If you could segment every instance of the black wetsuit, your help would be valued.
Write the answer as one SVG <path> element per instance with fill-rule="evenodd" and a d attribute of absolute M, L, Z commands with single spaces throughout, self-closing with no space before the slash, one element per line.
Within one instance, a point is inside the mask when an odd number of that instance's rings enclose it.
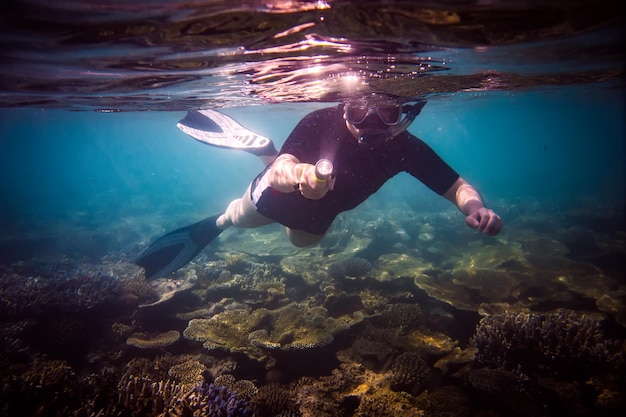
<path fill-rule="evenodd" d="M 300 192 L 283 193 L 268 187 L 263 191 L 256 205 L 259 213 L 289 228 L 302 230 L 314 234 L 324 234 L 338 214 L 356 207 L 374 193 L 388 180 L 400 172 L 408 172 L 438 194 L 444 194 L 460 176 L 436 154 L 431 148 L 418 138 L 405 131 L 393 139 L 372 149 L 360 145 L 346 126 L 343 117 L 343 104 L 336 107 L 314 111 L 303 118 L 294 129 L 280 150 L 280 154 L 288 153 L 296 157 L 303 163 L 315 164 L 319 159 L 325 158 L 333 162 L 336 181 L 333 190 L 328 192 L 322 199 L 314 200 L 303 197 Z"/>

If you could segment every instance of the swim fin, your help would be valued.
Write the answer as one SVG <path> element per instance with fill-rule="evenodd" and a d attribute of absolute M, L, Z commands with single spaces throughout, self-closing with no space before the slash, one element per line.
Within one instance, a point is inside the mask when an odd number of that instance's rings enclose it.
<path fill-rule="evenodd" d="M 257 156 L 275 156 L 277 152 L 273 143 L 270 139 L 249 130 L 244 127 L 231 117 L 223 113 L 210 109 L 189 111 L 185 117 L 176 124 L 178 128 L 193 138 L 203 143 L 218 147 L 232 149 L 242 150 L 253 154 Z"/>
<path fill-rule="evenodd" d="M 185 265 L 193 259 L 199 252 L 219 235 L 223 231 L 216 226 L 216 220 L 222 214 L 218 214 L 191 225 L 173 231 L 159 238 L 139 254 L 135 263 L 145 269 L 145 275 L 147 280 L 151 280 L 167 276 Z"/>

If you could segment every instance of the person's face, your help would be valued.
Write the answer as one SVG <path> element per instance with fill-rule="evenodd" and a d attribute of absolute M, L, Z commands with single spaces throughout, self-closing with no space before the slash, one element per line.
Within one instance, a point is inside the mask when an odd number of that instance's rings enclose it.
<path fill-rule="evenodd" d="M 395 126 L 400 122 L 402 115 L 402 109 L 400 104 L 392 100 L 386 100 L 368 101 L 354 101 L 346 102 L 344 110 L 344 115 L 348 128 L 359 141 L 361 143 L 369 143 L 380 142 L 389 139 L 393 136 L 391 128 Z"/>

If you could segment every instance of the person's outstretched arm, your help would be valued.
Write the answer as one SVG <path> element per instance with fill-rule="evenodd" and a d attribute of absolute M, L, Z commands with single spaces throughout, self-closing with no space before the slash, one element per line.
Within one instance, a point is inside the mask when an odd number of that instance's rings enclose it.
<path fill-rule="evenodd" d="M 476 229 L 481 232 L 492 236 L 498 234 L 501 230 L 503 226 L 502 220 L 493 210 L 486 208 L 480 195 L 477 190 L 468 183 L 463 178 L 459 177 L 455 182 L 443 195 L 447 199 L 455 204 L 458 208 L 466 217 L 465 221 L 468 226 Z"/>
<path fill-rule="evenodd" d="M 276 159 L 270 169 L 269 180 L 271 187 L 283 193 L 290 193 L 299 190 L 305 198 L 314 199 L 320 199 L 325 196 L 328 191 L 333 189 L 334 179 L 327 180 L 321 180 L 316 177 L 315 172 L 315 165 L 300 162 L 296 157 L 290 154 L 281 154 Z"/>

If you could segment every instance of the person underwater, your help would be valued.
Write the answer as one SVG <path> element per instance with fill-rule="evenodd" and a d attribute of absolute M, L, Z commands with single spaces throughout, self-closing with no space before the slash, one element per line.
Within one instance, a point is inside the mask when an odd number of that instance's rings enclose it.
<path fill-rule="evenodd" d="M 318 243 L 325 235 L 337 215 L 356 207 L 377 191 L 385 182 L 400 172 L 407 172 L 436 193 L 453 203 L 465 216 L 465 224 L 489 236 L 497 235 L 503 227 L 502 219 L 492 210 L 486 207 L 478 191 L 445 162 L 430 146 L 407 130 L 427 102 L 419 99 L 407 100 L 384 94 L 372 94 L 347 100 L 335 106 L 314 111 L 300 120 L 277 153 L 271 140 L 246 129 L 228 116 L 214 110 L 191 111 L 178 125 L 181 130 L 198 140 L 214 146 L 247 151 L 257 156 L 267 165 L 249 185 L 242 197 L 231 202 L 225 210 L 199 222 L 171 232 L 155 241 L 138 256 L 136 263 L 144 268 L 147 280 L 166 276 L 188 263 L 206 246 L 229 227 L 254 228 L 277 222 L 285 226 L 288 239 L 296 246 L 305 247 Z M 320 172 L 320 161 L 325 170 L 330 172 Z"/>

